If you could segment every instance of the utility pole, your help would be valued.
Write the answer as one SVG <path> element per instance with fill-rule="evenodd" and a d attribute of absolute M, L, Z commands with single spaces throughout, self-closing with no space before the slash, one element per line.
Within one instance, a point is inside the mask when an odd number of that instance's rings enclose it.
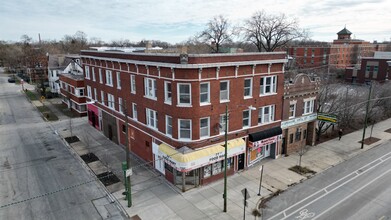
<path fill-rule="evenodd" d="M 364 123 L 363 134 L 361 144 L 361 149 L 365 148 L 364 147 L 365 132 L 366 130 L 368 117 L 369 105 L 370 100 L 371 96 L 372 86 L 372 80 L 370 83 L 369 93 L 367 102 L 366 107 L 365 121 Z"/>
<path fill-rule="evenodd" d="M 126 100 L 124 100 L 124 111 L 126 127 L 126 143 L 125 141 L 126 147 L 126 159 L 127 169 L 128 171 L 131 167 L 130 162 L 130 144 L 131 140 L 129 140 L 129 131 L 128 120 L 127 109 Z M 127 188 L 126 191 L 127 191 L 127 195 L 128 207 L 131 207 L 132 205 L 131 188 L 131 184 L 130 175 L 129 175 L 127 176 L 126 177 L 125 184 Z"/>
<path fill-rule="evenodd" d="M 223 196 L 224 200 L 224 207 L 223 211 L 226 212 L 227 212 L 227 153 L 228 143 L 227 145 L 228 139 L 227 135 L 228 127 L 228 104 L 226 104 L 225 115 L 225 145 L 224 168 L 224 192 Z"/>

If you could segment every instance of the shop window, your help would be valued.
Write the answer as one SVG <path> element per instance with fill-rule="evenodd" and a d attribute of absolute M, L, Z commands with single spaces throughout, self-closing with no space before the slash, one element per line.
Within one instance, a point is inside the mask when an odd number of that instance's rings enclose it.
<path fill-rule="evenodd" d="M 125 133 L 126 133 L 126 127 L 123 123 L 122 128 L 122 132 Z"/>
<path fill-rule="evenodd" d="M 166 163 L 164 164 L 165 170 L 166 170 L 172 173 L 173 173 L 173 167 L 170 165 Z"/>
<path fill-rule="evenodd" d="M 293 134 L 294 133 L 290 134 L 289 141 L 290 144 L 293 143 Z"/>
<path fill-rule="evenodd" d="M 222 168 L 223 164 L 222 161 L 218 161 L 220 162 L 217 162 L 213 164 L 212 165 L 212 171 L 213 175 L 215 175 L 222 172 L 223 169 Z"/>
<path fill-rule="evenodd" d="M 295 135 L 295 141 L 300 141 L 301 139 L 301 129 L 297 129 Z"/>
<path fill-rule="evenodd" d="M 211 165 L 208 165 L 204 167 L 204 178 L 210 177 L 212 174 L 211 169 Z"/>
<path fill-rule="evenodd" d="M 307 137 L 307 130 L 304 130 L 303 133 L 303 139 L 306 139 Z"/>

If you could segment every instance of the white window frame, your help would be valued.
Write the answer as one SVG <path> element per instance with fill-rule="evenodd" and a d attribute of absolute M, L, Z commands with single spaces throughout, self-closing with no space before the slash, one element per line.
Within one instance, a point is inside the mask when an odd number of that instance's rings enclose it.
<path fill-rule="evenodd" d="M 157 100 L 157 84 L 156 79 L 150 78 L 144 78 L 144 84 L 145 94 L 144 92 L 145 97 L 150 99 Z"/>
<path fill-rule="evenodd" d="M 95 87 L 94 89 L 94 100 L 97 101 L 98 99 L 97 89 Z"/>
<path fill-rule="evenodd" d="M 136 94 L 136 84 L 135 75 L 131 75 L 130 82 L 131 92 L 132 94 Z"/>
<path fill-rule="evenodd" d="M 121 79 L 120 74 L 121 76 L 120 72 L 116 72 L 117 87 L 117 89 L 121 89 Z"/>
<path fill-rule="evenodd" d="M 225 119 L 225 114 L 221 114 L 219 118 L 219 132 L 220 134 L 224 134 L 225 132 L 225 122 L 224 117 Z M 229 115 L 228 113 L 227 124 L 228 122 L 227 127 L 227 132 L 229 132 Z"/>
<path fill-rule="evenodd" d="M 157 130 L 158 128 L 158 122 L 157 115 L 158 117 L 157 111 L 147 108 L 146 109 L 146 125 L 151 128 Z"/>
<path fill-rule="evenodd" d="M 260 81 L 260 96 L 265 95 L 267 95 L 276 94 L 277 90 L 277 76 L 275 75 L 273 76 L 266 76 L 261 78 Z M 266 91 L 268 87 L 270 90 L 271 91 L 267 92 Z M 270 84 L 267 83 L 268 79 L 270 79 Z"/>
<path fill-rule="evenodd" d="M 203 82 L 205 83 L 200 83 L 200 105 L 206 105 L 210 104 L 210 82 Z M 202 87 L 203 85 L 207 85 L 207 91 L 205 92 L 202 91 Z M 202 100 L 202 96 L 204 95 L 205 96 L 206 94 L 206 100 Z"/>
<path fill-rule="evenodd" d="M 178 106 L 191 106 L 192 101 L 191 84 L 189 83 L 177 83 L 177 98 L 178 96 L 177 100 Z M 181 93 L 181 86 L 188 86 L 189 91 L 188 94 L 184 93 Z M 181 98 L 183 94 L 184 96 L 188 95 L 189 97 L 189 102 L 181 102 Z"/>
<path fill-rule="evenodd" d="M 165 81 L 164 84 L 164 103 L 167 104 L 171 105 L 172 103 L 172 82 L 168 81 Z"/>
<path fill-rule="evenodd" d="M 101 101 L 102 105 L 105 105 L 105 98 L 104 91 L 101 91 Z"/>
<path fill-rule="evenodd" d="M 172 128 L 173 130 L 172 125 L 172 117 L 168 115 L 166 115 L 165 119 L 166 131 L 166 135 L 170 137 L 172 137 L 172 130 L 173 132 Z"/>
<path fill-rule="evenodd" d="M 242 127 L 245 128 L 251 127 L 251 110 L 249 109 L 245 110 L 242 113 Z M 244 116 L 245 112 L 247 112 L 248 116 L 246 119 Z M 245 124 L 245 120 L 247 120 L 247 124 Z"/>
<path fill-rule="evenodd" d="M 200 138 L 205 138 L 210 137 L 210 117 L 206 117 L 204 118 L 200 118 L 200 122 L 198 123 L 200 123 L 199 128 L 200 126 Z M 202 122 L 203 120 L 207 120 L 207 123 L 205 127 L 202 127 Z M 205 133 L 203 136 L 203 132 Z"/>
<path fill-rule="evenodd" d="M 103 83 L 102 69 L 100 67 L 98 71 L 99 71 L 99 81 L 102 85 Z"/>
<path fill-rule="evenodd" d="M 303 107 L 303 115 L 305 115 L 310 114 L 314 112 L 314 105 L 315 99 L 311 99 L 309 100 L 304 100 Z"/>
<path fill-rule="evenodd" d="M 89 66 L 85 66 L 85 77 L 86 79 L 90 79 L 90 77 Z"/>
<path fill-rule="evenodd" d="M 252 98 L 253 83 L 253 79 L 251 78 L 245 78 L 244 81 L 244 97 L 245 99 Z M 250 81 L 250 87 L 246 87 L 246 81 L 250 80 L 248 81 Z M 249 90 L 249 94 L 247 96 L 246 94 L 246 90 Z"/>
<path fill-rule="evenodd" d="M 275 118 L 275 105 L 267 105 L 269 106 L 264 106 L 260 108 L 259 107 L 258 118 L 258 123 L 261 124 L 265 124 L 269 123 L 274 122 Z M 268 109 L 268 114 L 265 114 L 266 109 Z"/>
<path fill-rule="evenodd" d="M 95 81 L 96 81 L 95 71 L 95 67 L 90 68 L 92 69 L 92 80 Z"/>
<path fill-rule="evenodd" d="M 178 119 L 178 139 L 183 140 L 191 140 L 192 136 L 192 120 L 190 119 Z M 185 129 L 189 131 L 189 137 L 183 137 L 182 135 L 184 131 L 181 130 L 183 130 L 181 126 L 182 121 L 183 122 L 189 122 L 190 127 L 188 128 L 190 129 Z"/>
<path fill-rule="evenodd" d="M 137 104 L 136 103 L 132 103 L 132 113 L 133 119 L 137 121 L 138 119 Z"/>
<path fill-rule="evenodd" d="M 220 93 L 219 94 L 220 99 L 220 103 L 227 102 L 231 101 L 230 100 L 230 81 L 226 80 L 224 81 L 220 81 L 219 88 Z M 227 83 L 227 89 L 225 90 L 221 90 L 221 84 L 223 83 Z M 223 94 L 226 93 L 226 99 L 222 98 L 222 94 Z"/>
<path fill-rule="evenodd" d="M 92 94 L 91 87 L 89 86 L 87 86 L 87 97 L 91 99 L 92 99 Z M 79 91 L 79 95 L 80 94 L 80 90 L 82 90 L 81 88 Z"/>
<path fill-rule="evenodd" d="M 111 70 L 106 70 L 106 85 L 113 87 L 113 83 L 112 72 Z"/>
<path fill-rule="evenodd" d="M 296 108 L 296 103 L 291 103 L 289 107 L 289 119 L 294 118 L 295 118 Z M 293 108 L 290 107 L 294 106 L 293 107 Z"/>
<path fill-rule="evenodd" d="M 119 97 L 118 100 L 118 108 L 119 112 L 123 114 L 124 113 L 123 110 L 123 101 L 121 97 Z"/>
<path fill-rule="evenodd" d="M 115 109 L 115 102 L 114 95 L 113 95 L 109 93 L 107 93 L 107 106 L 112 109 Z"/>

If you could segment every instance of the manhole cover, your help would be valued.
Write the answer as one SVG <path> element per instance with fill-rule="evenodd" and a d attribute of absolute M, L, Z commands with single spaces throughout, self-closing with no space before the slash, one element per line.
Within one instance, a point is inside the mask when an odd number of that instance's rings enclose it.
<path fill-rule="evenodd" d="M 114 174 L 111 172 L 106 172 L 102 173 L 98 175 L 97 176 L 102 183 L 106 186 L 112 185 L 112 184 L 120 182 L 119 178 Z"/>
<path fill-rule="evenodd" d="M 85 154 L 80 156 L 83 161 L 88 164 L 89 163 L 96 161 L 100 160 L 99 159 L 96 155 L 92 153 L 87 153 L 89 154 Z"/>

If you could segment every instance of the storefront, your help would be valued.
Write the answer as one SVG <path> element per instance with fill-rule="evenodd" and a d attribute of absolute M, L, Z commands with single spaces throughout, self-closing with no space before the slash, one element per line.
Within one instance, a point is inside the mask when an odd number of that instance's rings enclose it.
<path fill-rule="evenodd" d="M 247 151 L 247 166 L 251 166 L 255 164 L 261 160 L 265 158 L 270 157 L 275 159 L 279 153 L 279 141 L 281 138 L 282 131 L 280 127 L 276 127 L 264 131 L 256 132 L 258 133 L 249 134 L 248 146 Z"/>
<path fill-rule="evenodd" d="M 163 143 L 161 145 L 152 145 L 159 148 L 153 150 L 156 162 L 155 163 L 155 168 L 165 175 L 166 179 L 171 182 L 183 191 L 214 181 L 223 177 L 224 169 L 224 162 L 225 152 L 224 143 L 222 143 L 198 150 L 193 150 L 186 147 L 183 147 L 177 150 Z M 237 169 L 244 165 L 238 164 L 238 156 L 244 154 L 246 149 L 245 142 L 242 138 L 232 140 L 228 141 L 227 158 L 227 171 L 228 175 L 233 174 Z M 164 161 L 164 170 L 163 167 L 163 163 L 159 161 Z"/>
<path fill-rule="evenodd" d="M 99 112 L 98 108 L 94 105 L 90 103 L 87 104 L 88 116 L 89 124 L 96 128 L 100 130 L 99 117 Z"/>

